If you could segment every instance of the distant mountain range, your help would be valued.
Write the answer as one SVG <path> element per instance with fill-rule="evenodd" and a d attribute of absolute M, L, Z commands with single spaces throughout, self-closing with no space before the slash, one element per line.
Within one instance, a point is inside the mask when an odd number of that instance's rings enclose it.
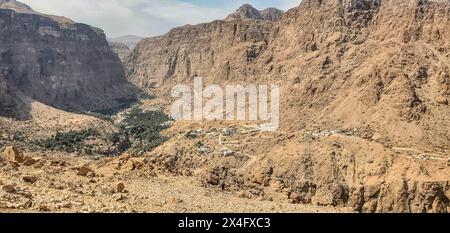
<path fill-rule="evenodd" d="M 127 35 L 123 36 L 114 38 L 108 38 L 108 41 L 116 43 L 121 43 L 125 45 L 130 49 L 132 50 L 143 38 L 138 36 L 132 35 Z"/>

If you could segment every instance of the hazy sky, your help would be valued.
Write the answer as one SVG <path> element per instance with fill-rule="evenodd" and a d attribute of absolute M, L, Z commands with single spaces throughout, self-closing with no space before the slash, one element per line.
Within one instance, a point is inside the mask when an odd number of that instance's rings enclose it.
<path fill-rule="evenodd" d="M 233 12 L 241 5 L 245 3 L 249 3 L 260 10 L 269 7 L 276 7 L 283 10 L 286 10 L 299 5 L 301 0 L 18 0 L 27 4 L 37 11 L 42 13 L 65 16 L 75 21 L 92 25 L 103 29 L 109 37 L 115 37 L 129 34 L 143 36 L 152 36 L 164 34 L 173 27 L 180 26 L 187 24 L 196 24 L 224 18 L 229 14 Z"/>

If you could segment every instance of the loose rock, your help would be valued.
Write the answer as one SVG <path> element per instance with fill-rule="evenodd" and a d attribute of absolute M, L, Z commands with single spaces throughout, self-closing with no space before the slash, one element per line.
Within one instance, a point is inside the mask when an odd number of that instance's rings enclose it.
<path fill-rule="evenodd" d="M 95 176 L 95 172 L 90 168 L 86 165 L 83 166 L 78 169 L 78 171 L 77 175 L 82 176 L 91 177 Z"/>
<path fill-rule="evenodd" d="M 174 197 L 173 197 L 169 199 L 170 203 L 175 204 L 180 204 L 184 202 L 182 199 Z"/>
<path fill-rule="evenodd" d="M 134 158 L 130 159 L 132 162 L 134 166 L 134 169 L 141 169 L 145 164 L 145 158 Z"/>
<path fill-rule="evenodd" d="M 15 186 L 17 185 L 13 184 L 8 184 L 10 185 L 5 185 L 2 187 L 3 191 L 7 192 L 8 193 L 12 193 L 16 192 Z"/>
<path fill-rule="evenodd" d="M 122 194 L 114 194 L 113 197 L 116 201 L 121 201 L 126 199 L 126 197 Z"/>
<path fill-rule="evenodd" d="M 440 96 L 442 97 L 437 97 L 435 101 L 436 101 L 436 103 L 443 105 L 448 105 L 449 102 L 447 98 Z"/>
<path fill-rule="evenodd" d="M 116 183 L 115 192 L 120 193 L 122 193 L 125 189 L 125 185 L 121 182 L 117 184 Z"/>
<path fill-rule="evenodd" d="M 39 207 L 39 211 L 47 212 L 51 211 L 50 207 L 46 204 L 40 204 Z"/>
<path fill-rule="evenodd" d="M 28 183 L 35 183 L 37 181 L 37 177 L 35 176 L 23 176 L 23 180 Z"/>
<path fill-rule="evenodd" d="M 134 166 L 133 161 L 129 160 L 128 160 L 123 167 L 125 169 L 123 170 L 129 171 L 133 171 L 135 167 Z"/>
<path fill-rule="evenodd" d="M 2 154 L 3 158 L 9 162 L 17 163 L 21 163 L 24 161 L 24 157 L 22 153 L 15 147 L 11 146 L 7 146 Z"/>
<path fill-rule="evenodd" d="M 23 161 L 23 165 L 26 166 L 31 166 L 37 163 L 39 160 L 26 156 L 25 156 Z"/>

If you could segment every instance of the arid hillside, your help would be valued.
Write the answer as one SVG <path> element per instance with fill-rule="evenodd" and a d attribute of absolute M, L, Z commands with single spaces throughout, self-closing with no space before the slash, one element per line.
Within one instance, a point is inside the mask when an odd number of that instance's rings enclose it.
<path fill-rule="evenodd" d="M 296 7 L 286 12 L 271 9 L 260 11 L 246 4 L 224 20 L 175 28 L 165 35 L 143 39 L 121 62 L 107 42 L 102 30 L 61 17 L 43 15 L 16 1 L 0 0 L 0 212 L 279 212 L 450 213 L 450 5 L 449 1 L 400 0 L 304 0 Z M 253 121 L 175 121 L 167 116 L 174 99 L 170 97 L 172 88 L 179 84 L 191 85 L 195 76 L 203 77 L 204 84 L 277 84 L 280 88 L 280 127 L 275 131 L 265 131 Z M 137 101 L 133 85 L 143 90 Z M 100 110 L 115 110 L 133 104 L 117 112 Z"/>
<path fill-rule="evenodd" d="M 174 171 L 185 168 L 190 171 L 204 171 L 215 179 L 209 183 L 231 190 L 248 188 L 254 196 L 267 196 L 274 189 L 285 193 L 293 202 L 351 206 L 360 212 L 447 212 L 449 205 L 449 187 L 450 175 L 447 162 L 450 151 L 450 111 L 448 106 L 450 86 L 449 66 L 450 62 L 450 5 L 444 1 L 383 0 L 371 1 L 305 0 L 282 16 L 281 20 L 276 22 L 250 19 L 216 22 L 178 28 L 163 36 L 143 40 L 132 53 L 127 65 L 130 80 L 160 97 L 159 105 L 170 105 L 169 92 L 175 84 L 190 83 L 194 76 L 204 77 L 207 84 L 248 83 L 277 84 L 281 86 L 281 127 L 278 133 L 248 132 L 237 122 L 238 134 L 229 136 L 231 145 L 224 146 L 227 136 L 215 131 L 217 124 L 204 122 L 186 126 L 185 130 L 203 130 L 193 139 L 176 139 L 152 152 L 152 157 L 160 157 Z M 224 148 L 234 152 L 234 158 L 219 158 Z M 201 156 L 204 152 L 192 151 L 196 144 L 207 154 L 216 154 L 218 158 Z"/>

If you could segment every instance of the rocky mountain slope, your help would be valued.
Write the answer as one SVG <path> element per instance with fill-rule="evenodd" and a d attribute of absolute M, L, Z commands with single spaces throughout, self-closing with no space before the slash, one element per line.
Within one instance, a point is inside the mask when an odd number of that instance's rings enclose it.
<path fill-rule="evenodd" d="M 242 6 L 235 12 L 226 17 L 226 21 L 238 20 L 247 19 L 265 20 L 274 21 L 278 21 L 282 16 L 284 12 L 278 9 L 274 8 L 268 8 L 261 11 L 248 4 L 245 4 Z"/>
<path fill-rule="evenodd" d="M 198 75 L 216 76 L 220 80 L 228 80 L 234 77 L 243 77 L 248 72 L 242 67 L 248 67 L 267 45 L 270 35 L 273 30 L 274 25 L 271 21 L 263 20 L 234 20 L 232 21 L 216 21 L 209 23 L 172 29 L 167 35 L 158 37 L 144 39 L 137 46 L 127 62 L 128 78 L 141 87 L 155 86 L 166 82 L 178 81 Z"/>
<path fill-rule="evenodd" d="M 75 23 L 63 17 L 43 15 L 34 11 L 26 5 L 13 0 L 1 0 L 0 5 L 0 82 L 2 87 L 0 91 L 2 100 L 15 100 L 11 104 L 7 101 L 2 101 L 2 115 L 14 115 L 18 112 L 22 112 L 21 116 L 26 115 L 28 102 L 20 99 L 24 96 L 61 109 L 76 111 L 93 111 L 106 110 L 120 107 L 123 103 L 134 99 L 134 87 L 127 82 L 123 68 L 118 57 L 109 47 L 104 34 L 102 30 L 83 24 Z M 14 109 L 13 105 L 21 107 Z"/>
<path fill-rule="evenodd" d="M 111 49 L 119 56 L 120 60 L 125 61 L 127 57 L 131 52 L 130 48 L 125 44 L 124 43 L 116 42 L 112 42 L 110 41 L 108 42 Z"/>
<path fill-rule="evenodd" d="M 173 139 L 152 153 L 152 157 L 172 170 L 206 171 L 205 185 L 218 185 L 227 190 L 249 190 L 253 195 L 269 197 L 275 190 L 294 202 L 324 205 L 346 205 L 363 212 L 449 212 L 450 174 L 447 162 L 450 155 L 450 110 L 448 106 L 450 95 L 450 5 L 445 1 L 407 0 L 364 0 L 360 1 L 316 0 L 303 0 L 300 5 L 284 14 L 279 21 L 249 19 L 217 21 L 210 23 L 177 28 L 163 36 L 146 39 L 140 42 L 126 63 L 130 80 L 160 97 L 166 105 L 170 105 L 169 92 L 174 84 L 189 83 L 194 76 L 206 77 L 205 83 L 270 83 L 281 85 L 281 129 L 275 133 L 241 133 L 229 140 L 241 142 L 233 147 L 234 158 L 221 158 L 223 142 L 211 139 L 212 132 L 198 135 L 195 139 Z M 199 141 L 215 156 L 207 158 L 189 148 Z M 189 129 L 208 128 L 208 123 L 179 126 L 179 132 L 184 127 Z"/>
<path fill-rule="evenodd" d="M 116 43 L 120 43 L 124 44 L 130 49 L 134 49 L 134 48 L 139 42 L 139 41 L 143 39 L 143 38 L 138 36 L 132 35 L 125 35 L 127 36 L 123 36 L 114 38 L 109 38 L 108 41 Z"/>

